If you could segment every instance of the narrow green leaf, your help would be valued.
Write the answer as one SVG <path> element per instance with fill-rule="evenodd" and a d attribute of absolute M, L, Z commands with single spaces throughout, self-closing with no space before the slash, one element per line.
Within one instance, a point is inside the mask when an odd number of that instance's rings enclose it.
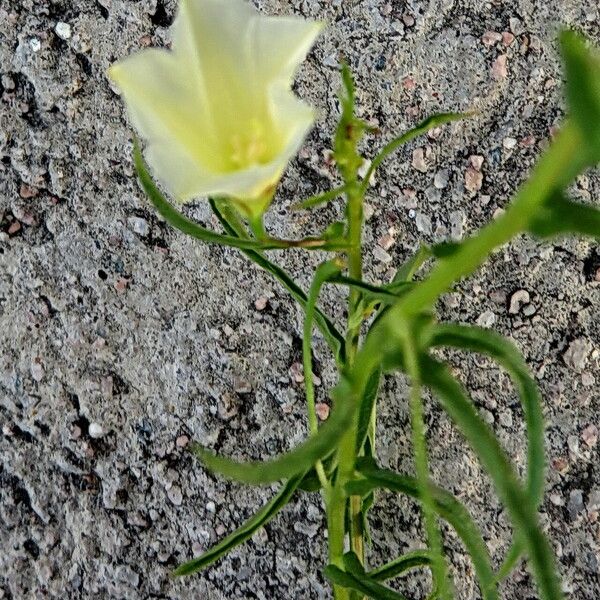
<path fill-rule="evenodd" d="M 417 251 L 405 261 L 397 271 L 393 279 L 392 283 L 403 282 L 411 282 L 420 268 L 432 255 L 431 249 L 425 245 L 421 245 Z"/>
<path fill-rule="evenodd" d="M 559 600 L 563 598 L 552 550 L 540 527 L 537 514 L 527 493 L 521 486 L 509 459 L 490 428 L 479 415 L 461 386 L 443 365 L 429 357 L 422 357 L 423 382 L 434 391 L 442 406 L 469 442 L 494 482 L 496 489 L 510 516 L 516 531 L 522 536 L 541 596 L 545 600 Z"/>
<path fill-rule="evenodd" d="M 303 327 L 302 344 L 303 366 L 305 381 L 305 390 L 310 434 L 315 435 L 318 429 L 318 420 L 315 408 L 314 390 L 312 364 L 312 330 L 317 301 L 322 287 L 326 282 L 332 279 L 341 272 L 342 264 L 339 260 L 335 259 L 320 264 L 316 269 L 309 292 L 305 310 L 305 317 Z"/>
<path fill-rule="evenodd" d="M 362 450 L 367 437 L 376 400 L 378 395 L 381 376 L 381 370 L 377 369 L 371 375 L 364 390 L 363 397 L 360 402 L 358 416 L 358 425 L 356 441 L 356 449 L 357 455 Z"/>
<path fill-rule="evenodd" d="M 276 279 L 305 310 L 308 297 L 286 271 L 266 258 L 261 252 L 245 249 L 241 249 L 247 257 L 257 264 Z M 327 317 L 319 308 L 315 308 L 315 321 L 325 339 L 332 351 L 338 365 L 344 364 L 345 358 L 345 340 L 328 317 Z M 215 202 L 211 202 L 211 208 L 226 230 L 232 235 L 239 235 L 231 220 Z"/>
<path fill-rule="evenodd" d="M 335 188 L 312 196 L 291 206 L 291 210 L 295 211 L 302 210 L 307 210 L 334 200 L 344 194 L 347 189 L 346 184 Z"/>
<path fill-rule="evenodd" d="M 460 242 L 442 242 L 432 246 L 431 249 L 432 255 L 436 258 L 446 258 L 450 257 L 456 253 L 460 248 Z"/>
<path fill-rule="evenodd" d="M 342 570 L 334 565 L 328 565 L 323 572 L 326 577 L 335 584 L 345 588 L 357 591 L 375 600 L 406 600 L 405 596 L 386 587 L 375 581 L 371 580 L 365 575 L 360 575 L 352 574 Z"/>
<path fill-rule="evenodd" d="M 515 346 L 502 336 L 492 331 L 478 327 L 453 324 L 440 324 L 433 329 L 429 343 L 433 346 L 450 346 L 484 354 L 498 362 L 509 374 L 519 395 L 525 417 L 528 446 L 527 483 L 528 496 L 535 511 L 539 505 L 543 496 L 545 465 L 544 442 L 544 424 L 541 399 L 537 385 L 531 376 L 524 360 Z M 508 575 L 518 560 L 524 549 L 523 543 L 517 532 L 517 539 L 509 551 L 497 577 L 499 580 Z"/>
<path fill-rule="evenodd" d="M 308 471 L 317 461 L 326 457 L 336 448 L 342 435 L 353 420 L 356 406 L 350 395 L 347 402 L 336 402 L 329 418 L 319 429 L 318 433 L 310 437 L 304 442 L 289 452 L 269 461 L 241 462 L 218 456 L 197 444 L 192 445 L 192 450 L 208 469 L 231 479 L 242 482 L 255 484 L 268 483 L 290 478 L 302 472 Z"/>
<path fill-rule="evenodd" d="M 405 573 L 409 570 L 420 567 L 426 567 L 431 565 L 431 555 L 429 551 L 425 550 L 417 550 L 405 554 L 375 569 L 371 570 L 368 574 L 370 578 L 376 581 L 384 581 L 388 579 L 394 578 Z"/>
<path fill-rule="evenodd" d="M 450 493 L 438 486 L 431 485 L 435 511 L 451 525 L 463 542 L 471 557 L 480 586 L 484 600 L 497 600 L 498 596 L 490 559 L 489 553 L 478 528 L 466 508 Z M 377 488 L 383 488 L 396 492 L 403 493 L 417 499 L 420 497 L 418 483 L 415 477 L 395 473 L 387 470 L 381 469 L 370 459 L 359 459 L 356 470 L 366 479 L 350 481 L 346 486 L 349 494 L 366 494 Z"/>
<path fill-rule="evenodd" d="M 544 441 L 544 421 L 539 390 L 523 358 L 514 344 L 496 332 L 476 326 L 443 323 L 437 325 L 432 329 L 429 344 L 433 346 L 449 346 L 487 355 L 496 361 L 508 372 L 517 390 L 524 413 L 527 432 L 528 450 L 527 483 L 528 494 L 534 507 L 538 506 L 543 496 L 545 464 Z"/>
<path fill-rule="evenodd" d="M 590 164 L 594 165 L 600 161 L 600 54 L 596 48 L 588 48 L 585 39 L 573 31 L 566 30 L 562 32 L 560 37 L 561 47 L 566 74 L 566 93 L 571 115 L 577 124 L 584 137 Z"/>
<path fill-rule="evenodd" d="M 371 177 L 376 170 L 386 158 L 403 145 L 421 135 L 432 129 L 448 123 L 473 116 L 474 113 L 439 113 L 430 116 L 411 129 L 387 143 L 374 158 L 361 184 L 361 189 L 364 194 L 368 188 Z"/>
<path fill-rule="evenodd" d="M 600 210 L 595 207 L 577 203 L 566 198 L 562 192 L 558 192 L 548 200 L 530 224 L 529 231 L 539 237 L 546 238 L 569 234 L 577 234 L 594 238 L 600 239 Z"/>
<path fill-rule="evenodd" d="M 408 292 L 414 284 L 407 282 L 398 282 L 393 285 L 380 286 L 342 275 L 339 275 L 331 278 L 330 282 L 347 286 L 352 289 L 360 290 L 367 302 L 373 302 L 391 304 L 397 301 L 404 294 Z"/>
<path fill-rule="evenodd" d="M 234 532 L 200 556 L 181 565 L 173 572 L 173 576 L 183 576 L 195 573 L 207 567 L 231 551 L 232 549 L 250 539 L 254 533 L 272 519 L 291 499 L 302 477 L 300 476 L 289 480 L 284 484 L 276 495 L 258 512 Z"/>

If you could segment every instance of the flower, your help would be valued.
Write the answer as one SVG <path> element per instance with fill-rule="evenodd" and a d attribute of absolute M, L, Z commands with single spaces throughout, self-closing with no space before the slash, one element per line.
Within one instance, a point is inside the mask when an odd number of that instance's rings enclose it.
<path fill-rule="evenodd" d="M 262 15 L 243 0 L 181 0 L 178 14 L 173 26 L 172 50 L 146 49 L 115 64 L 108 71 L 109 76 L 123 94 L 132 123 L 147 143 L 146 158 L 158 178 L 178 201 L 184 202 L 199 197 L 229 197 L 249 216 L 261 215 L 271 201 L 276 186 L 288 162 L 297 152 L 315 117 L 314 110 L 296 97 L 290 89 L 295 71 L 306 56 L 322 27 L 321 23 L 294 17 L 272 17 Z"/>

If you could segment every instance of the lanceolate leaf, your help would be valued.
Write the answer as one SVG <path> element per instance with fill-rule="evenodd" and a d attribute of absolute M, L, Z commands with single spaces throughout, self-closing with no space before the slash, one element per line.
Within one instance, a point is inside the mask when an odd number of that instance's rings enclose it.
<path fill-rule="evenodd" d="M 597 49 L 588 49 L 584 38 L 572 31 L 563 31 L 560 38 L 561 47 L 566 73 L 566 93 L 571 115 L 577 124 L 585 139 L 586 150 L 589 155 L 589 160 L 592 165 L 600 161 L 600 54 Z"/>
<path fill-rule="evenodd" d="M 290 208 L 293 210 L 303 210 L 315 207 L 329 202 L 344 194 L 347 189 L 347 185 L 343 185 L 319 194 L 316 194 L 302 201 L 295 204 Z"/>
<path fill-rule="evenodd" d="M 192 450 L 209 470 L 234 480 L 242 482 L 255 484 L 268 483 L 290 478 L 309 470 L 317 460 L 323 459 L 330 454 L 339 443 L 342 434 L 350 424 L 353 419 L 355 407 L 352 397 L 348 397 L 348 402 L 336 402 L 329 418 L 319 429 L 318 433 L 312 436 L 293 450 L 269 461 L 241 462 L 218 456 L 197 444 L 193 445 Z"/>
<path fill-rule="evenodd" d="M 519 394 L 525 417 L 528 445 L 527 487 L 529 498 L 536 509 L 542 499 L 544 484 L 545 463 L 544 450 L 544 427 L 540 396 L 536 383 L 532 378 L 523 359 L 514 345 L 497 333 L 478 327 L 453 324 L 439 324 L 433 330 L 430 341 L 431 346 L 451 346 L 488 355 L 505 368 L 510 375 Z M 517 540 L 510 550 L 497 578 L 501 579 L 510 573 L 522 553 L 524 546 L 521 538 L 517 534 Z"/>
<path fill-rule="evenodd" d="M 362 191 L 365 192 L 368 187 L 371 177 L 375 171 L 385 159 L 403 145 L 417 137 L 436 127 L 458 120 L 470 117 L 472 113 L 441 113 L 432 115 L 418 124 L 413 128 L 401 135 L 388 142 L 380 151 L 373 160 L 362 182 Z"/>
<path fill-rule="evenodd" d="M 544 238 L 569 234 L 577 234 L 594 238 L 600 239 L 600 209 L 568 200 L 562 192 L 558 192 L 548 200 L 530 224 L 529 231 L 536 236 Z"/>
<path fill-rule="evenodd" d="M 463 542 L 471 557 L 479 582 L 484 600 L 498 600 L 497 591 L 488 551 L 480 532 L 467 510 L 453 495 L 439 487 L 432 485 L 434 507 L 437 513 L 453 527 Z M 352 481 L 347 484 L 347 492 L 353 494 L 366 494 L 377 488 L 384 488 L 392 491 L 406 494 L 414 498 L 419 498 L 419 486 L 416 478 L 411 476 L 403 475 L 379 468 L 371 459 L 358 460 L 357 469 L 365 479 Z"/>
<path fill-rule="evenodd" d="M 274 517 L 291 499 L 298 486 L 302 476 L 298 476 L 285 483 L 274 498 L 270 501 L 257 513 L 231 534 L 200 556 L 181 565 L 174 571 L 173 576 L 183 576 L 195 573 L 205 568 L 225 555 L 237 546 L 250 539 L 254 533 Z"/>
<path fill-rule="evenodd" d="M 359 407 L 358 420 L 358 429 L 356 441 L 356 450 L 358 454 L 361 451 L 365 442 L 367 435 L 379 389 L 381 374 L 381 370 L 377 369 L 371 375 L 368 381 Z"/>
<path fill-rule="evenodd" d="M 539 504 L 543 494 L 545 465 L 544 446 L 544 425 L 540 394 L 537 386 L 530 374 L 526 364 L 516 347 L 504 337 L 492 331 L 479 327 L 454 324 L 439 324 L 433 328 L 429 342 L 431 346 L 450 346 L 488 355 L 504 367 L 511 377 L 518 392 L 523 409 L 527 428 L 528 450 L 527 486 L 529 496 L 536 508 Z"/>
<path fill-rule="evenodd" d="M 384 586 L 365 575 L 358 575 L 344 571 L 333 565 L 328 565 L 323 571 L 326 577 L 335 584 L 349 589 L 357 591 L 375 600 L 407 600 L 405 596 Z"/>
<path fill-rule="evenodd" d="M 494 482 L 497 492 L 507 509 L 516 531 L 523 539 L 541 596 L 545 600 L 558 600 L 563 598 L 552 551 L 548 542 L 541 530 L 534 503 L 520 484 L 508 457 L 489 427 L 479 415 L 463 389 L 445 367 L 430 357 L 422 356 L 423 383 L 434 391 L 444 409 L 449 415 L 469 442 Z"/>
<path fill-rule="evenodd" d="M 405 554 L 375 569 L 371 570 L 368 574 L 370 578 L 376 581 L 384 581 L 388 579 L 394 578 L 403 574 L 409 570 L 420 567 L 430 566 L 431 562 L 431 556 L 428 550 L 417 550 Z"/>

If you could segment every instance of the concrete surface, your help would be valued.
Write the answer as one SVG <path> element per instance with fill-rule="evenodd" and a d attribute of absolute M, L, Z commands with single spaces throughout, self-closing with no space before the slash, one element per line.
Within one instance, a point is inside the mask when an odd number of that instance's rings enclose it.
<path fill-rule="evenodd" d="M 193 437 L 221 452 L 241 457 L 267 457 L 299 443 L 305 431 L 300 362 L 300 311 L 277 285 L 233 251 L 199 244 L 168 228 L 152 211 L 132 176 L 130 133 L 121 103 L 103 75 L 109 63 L 144 46 L 166 44 L 175 3 L 162 0 L 0 0 L 0 598 L 236 598 L 279 599 L 328 597 L 328 587 L 318 569 L 325 563 L 324 520 L 318 495 L 303 496 L 246 545 L 199 576 L 174 582 L 168 575 L 173 566 L 208 547 L 252 513 L 273 491 L 236 486 L 203 472 L 184 449 Z M 321 119 L 282 183 L 268 223 L 276 233 L 297 236 L 312 232 L 340 214 L 339 203 L 310 215 L 289 213 L 291 202 L 332 185 L 333 172 L 326 153 L 337 113 L 338 57 L 343 52 L 357 76 L 360 112 L 384 132 L 364 146 L 366 153 L 431 111 L 481 108 L 479 119 L 445 128 L 411 145 L 384 166 L 370 192 L 366 244 L 366 270 L 374 281 L 384 281 L 421 240 L 459 238 L 486 222 L 504 206 L 561 119 L 563 105 L 555 40 L 559 24 L 575 25 L 600 42 L 599 12 L 596 0 L 436 1 L 266 1 L 258 3 L 266 13 L 314 16 L 331 23 L 298 76 L 297 90 L 320 109 Z M 523 350 L 543 390 L 548 426 L 548 486 L 542 516 L 557 553 L 568 596 L 575 600 L 600 598 L 600 472 L 597 441 L 600 366 L 600 253 L 589 241 L 567 240 L 548 245 L 520 238 L 439 304 L 442 318 L 485 324 L 511 336 Z M 457 433 L 432 403 L 429 419 L 436 478 L 460 496 L 474 512 L 497 560 L 507 545 L 509 528 L 488 481 Z M 484 360 L 455 356 L 455 363 L 487 418 L 521 465 L 523 457 L 522 417 L 506 376 Z M 382 494 L 372 517 L 375 565 L 421 542 L 422 534 L 414 504 Z M 404 381 L 392 378 L 386 383 L 381 408 L 379 453 L 383 462 L 401 470 L 411 469 Z M 460 599 L 478 598 L 470 563 L 451 533 L 448 538 Z M 306 285 L 319 257 L 296 252 L 276 257 Z M 505 599 L 536 598 L 527 571 L 521 568 L 502 589 Z M 317 343 L 321 401 L 336 375 L 323 343 Z M 572 191 L 577 198 L 599 200 L 598 172 L 581 177 Z M 419 572 L 396 583 L 409 598 L 423 598 L 425 578 Z M 340 320 L 342 292 L 328 290 L 324 305 Z M 216 227 L 201 201 L 189 214 Z"/>

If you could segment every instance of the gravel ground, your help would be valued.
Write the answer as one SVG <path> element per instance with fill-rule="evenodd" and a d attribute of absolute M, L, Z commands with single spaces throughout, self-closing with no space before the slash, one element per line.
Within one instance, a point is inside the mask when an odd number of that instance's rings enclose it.
<path fill-rule="evenodd" d="M 0 0 L 0 548 L 0 598 L 254 598 L 261 599 L 326 598 L 329 590 L 319 570 L 325 560 L 324 519 L 318 494 L 304 495 L 248 543 L 198 577 L 173 581 L 169 569 L 230 532 L 274 491 L 237 486 L 205 473 L 184 448 L 192 437 L 221 452 L 241 457 L 267 457 L 299 443 L 305 433 L 300 351 L 301 312 L 273 281 L 245 262 L 236 251 L 201 245 L 168 228 L 151 210 L 132 174 L 130 134 L 121 102 L 105 79 L 107 66 L 142 46 L 166 44 L 175 3 L 162 0 Z M 421 240 L 459 239 L 491 219 L 507 202 L 562 118 L 561 73 L 555 41 L 559 24 L 574 25 L 600 42 L 599 11 L 596 0 L 430 1 L 261 0 L 260 8 L 270 14 L 298 14 L 327 20 L 330 24 L 298 76 L 297 91 L 320 109 L 320 121 L 286 175 L 267 223 L 277 234 L 295 236 L 314 232 L 341 214 L 338 204 L 309 215 L 289 212 L 291 202 L 331 186 L 336 179 L 326 152 L 337 114 L 338 58 L 343 52 L 357 76 L 360 114 L 381 127 L 382 135 L 364 144 L 368 155 L 388 137 L 434 111 L 479 108 L 479 118 L 447 127 L 406 148 L 380 172 L 370 192 L 366 241 L 366 266 L 371 280 L 384 281 Z M 589 241 L 565 240 L 550 245 L 523 238 L 497 253 L 489 264 L 439 303 L 442 318 L 491 326 L 516 340 L 543 389 L 547 419 L 548 483 L 542 517 L 558 557 L 568 596 L 576 600 L 600 598 L 600 463 L 598 459 L 600 336 L 600 253 Z M 497 561 L 508 543 L 509 528 L 488 481 L 454 429 L 432 404 L 429 415 L 435 476 L 472 508 Z M 486 361 L 461 356 L 452 358 L 487 419 L 520 465 L 523 461 L 523 420 L 506 376 Z M 372 516 L 375 564 L 422 543 L 422 533 L 414 504 L 382 494 Z M 411 469 L 404 380 L 389 378 L 381 405 L 379 449 L 382 462 L 404 471 Z M 448 540 L 460 598 L 479 598 L 468 558 L 450 533 Z M 319 257 L 295 252 L 276 256 L 306 286 Z M 527 570 L 521 568 L 503 586 L 503 598 L 536 598 Z M 336 375 L 323 343 L 316 342 L 320 400 Z M 581 199 L 600 198 L 598 172 L 579 178 L 572 194 Z M 426 588 L 421 574 L 397 582 L 410 598 L 422 598 Z M 341 319 L 343 295 L 328 290 L 324 305 Z M 189 214 L 215 226 L 201 202 Z"/>

